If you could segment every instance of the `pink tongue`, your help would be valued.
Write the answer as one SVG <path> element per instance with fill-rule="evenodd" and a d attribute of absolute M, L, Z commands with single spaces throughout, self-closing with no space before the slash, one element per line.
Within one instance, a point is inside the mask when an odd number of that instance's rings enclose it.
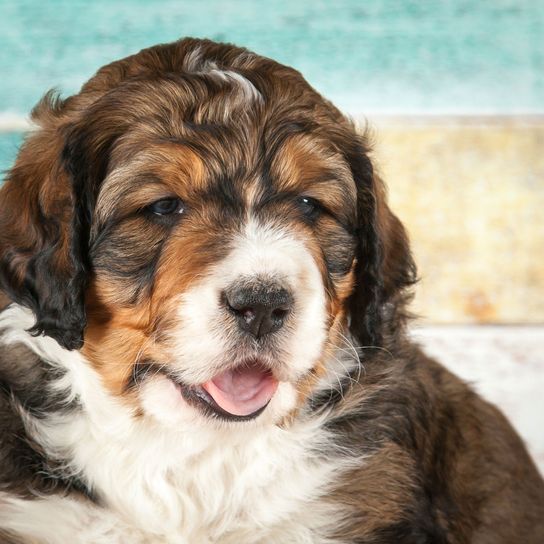
<path fill-rule="evenodd" d="M 274 394 L 278 386 L 278 382 L 269 372 L 257 367 L 249 368 L 240 367 L 233 370 L 229 370 L 201 385 L 221 408 L 232 415 L 247 416 L 266 406 Z"/>

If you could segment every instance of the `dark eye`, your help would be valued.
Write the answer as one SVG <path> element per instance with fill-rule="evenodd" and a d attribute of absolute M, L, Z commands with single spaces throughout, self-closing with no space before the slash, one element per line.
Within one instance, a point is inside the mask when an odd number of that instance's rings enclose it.
<path fill-rule="evenodd" d="M 178 198 L 168 198 L 166 199 L 159 200 L 146 207 L 148 211 L 156 215 L 163 216 L 167 215 L 180 214 L 186 209 L 182 201 Z"/>
<path fill-rule="evenodd" d="M 307 218 L 311 219 L 315 219 L 320 214 L 321 210 L 320 203 L 316 200 L 310 197 L 302 196 L 297 199 L 298 206 L 301 211 Z"/>

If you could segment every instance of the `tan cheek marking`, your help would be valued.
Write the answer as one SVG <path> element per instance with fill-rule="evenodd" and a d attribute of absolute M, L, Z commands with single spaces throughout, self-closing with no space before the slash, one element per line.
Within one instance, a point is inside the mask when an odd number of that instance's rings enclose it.
<path fill-rule="evenodd" d="M 125 387 L 133 369 L 134 362 L 147 355 L 149 318 L 147 308 L 143 307 L 129 309 L 120 309 L 104 303 L 108 297 L 101 295 L 105 281 L 92 286 L 88 293 L 87 299 L 88 313 L 88 323 L 85 333 L 85 343 L 82 349 L 82 353 L 90 362 L 93 367 L 100 375 L 104 385 L 112 394 L 119 396 L 125 394 Z"/>
<path fill-rule="evenodd" d="M 136 362 L 150 360 L 163 363 L 164 358 L 164 347 L 156 338 L 155 330 L 157 321 L 174 311 L 174 303 L 170 301 L 161 306 L 162 315 L 153 313 L 151 301 L 147 300 L 135 307 L 123 308 L 111 303 L 109 297 L 114 288 L 104 279 L 94 281 L 87 293 L 87 307 L 88 323 L 85 333 L 85 343 L 81 351 L 101 377 L 104 386 L 112 394 L 121 398 L 134 408 L 139 409 L 136 389 L 126 389 Z"/>
<path fill-rule="evenodd" d="M 209 234 L 203 232 L 184 238 L 174 239 L 165 253 L 156 272 L 151 297 L 137 306 L 121 307 L 116 303 L 118 286 L 105 278 L 95 279 L 87 295 L 88 323 L 85 335 L 85 345 L 81 351 L 100 375 L 106 388 L 114 395 L 122 397 L 131 404 L 136 403 L 136 393 L 125 389 L 136 362 L 148 359 L 164 364 L 168 364 L 167 347 L 161 341 L 167 331 L 180 324 L 177 316 L 179 295 L 186 291 L 194 280 L 200 278 L 218 258 L 215 254 L 198 251 L 209 239 Z"/>
<path fill-rule="evenodd" d="M 218 243 L 217 234 L 212 227 L 208 228 L 204 226 L 191 232 L 186 236 L 173 240 L 165 250 L 164 254 L 155 276 L 155 285 L 153 291 L 153 306 L 156 312 L 161 312 L 159 306 L 172 297 L 173 293 L 178 295 L 187 291 L 192 284 L 206 275 L 216 262 L 220 260 L 222 253 L 228 245 L 227 235 L 223 238 L 223 243 Z M 203 248 L 209 248 L 206 252 Z"/>

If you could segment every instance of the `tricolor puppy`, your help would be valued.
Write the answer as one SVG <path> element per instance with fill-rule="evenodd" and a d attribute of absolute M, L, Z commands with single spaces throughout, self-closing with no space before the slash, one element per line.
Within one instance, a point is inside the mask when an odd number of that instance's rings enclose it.
<path fill-rule="evenodd" d="M 333 105 L 316 93 L 296 71 L 234 46 L 189 39 L 148 49 L 102 68 L 76 95 L 62 100 L 48 93 L 32 113 L 37 127 L 28 137 L 0 192 L 0 285 L 6 296 L 0 316 L 0 540 L 4 543 L 346 544 L 411 543 L 537 544 L 544 542 L 544 484 L 518 437 L 501 414 L 407 340 L 405 304 L 416 274 L 403 227 L 385 204 L 383 184 L 373 171 L 366 140 Z"/>

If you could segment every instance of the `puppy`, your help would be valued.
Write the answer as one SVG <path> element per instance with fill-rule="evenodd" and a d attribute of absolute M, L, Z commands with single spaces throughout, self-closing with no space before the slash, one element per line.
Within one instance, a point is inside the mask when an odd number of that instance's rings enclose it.
<path fill-rule="evenodd" d="M 383 184 L 373 170 L 365 137 L 330 103 L 309 86 L 298 72 L 238 47 L 186 38 L 176 43 L 156 46 L 102 68 L 77 94 L 64 100 L 48 93 L 32 112 L 37 129 L 28 136 L 0 192 L 0 285 L 6 296 L 0 316 L 0 539 L 3 543 L 350 544 L 540 543 L 544 541 L 544 484 L 522 443 L 503 416 L 406 338 L 406 306 L 416 273 L 404 229 L 385 203 Z"/>

